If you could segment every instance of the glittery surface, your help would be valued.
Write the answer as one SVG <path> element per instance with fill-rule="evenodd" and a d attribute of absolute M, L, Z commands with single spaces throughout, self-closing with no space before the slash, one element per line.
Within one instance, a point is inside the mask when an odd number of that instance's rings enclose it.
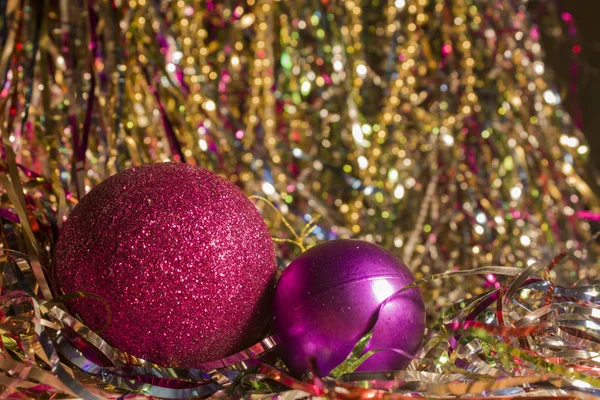
<path fill-rule="evenodd" d="M 282 357 L 292 373 L 299 375 L 308 368 L 308 357 L 315 357 L 320 373 L 327 374 L 347 357 L 360 339 L 373 328 L 373 334 L 365 350 L 398 349 L 413 356 L 420 346 L 425 328 L 425 308 L 419 288 L 414 288 L 395 295 L 393 294 L 414 281 L 414 277 L 403 263 L 390 252 L 377 245 L 358 240 L 335 240 L 318 245 L 303 253 L 288 266 L 277 283 L 274 307 L 274 325 L 282 346 Z M 386 350 L 373 355 L 361 366 L 360 371 L 401 370 L 410 362 L 410 358 L 391 350 Z"/>
<path fill-rule="evenodd" d="M 224 357 L 259 340 L 269 318 L 275 270 L 275 253 L 269 232 L 257 210 L 238 188 L 209 171 L 183 164 L 160 163 L 131 168 L 106 180 L 84 197 L 67 220 L 56 249 L 56 280 L 64 292 L 84 291 L 100 295 L 110 304 L 113 314 L 112 323 L 102 335 L 109 343 L 134 355 L 162 365 L 193 367 L 202 362 Z M 99 328 L 106 319 L 105 309 L 96 301 L 84 299 L 74 303 L 75 310 L 92 328 Z"/>

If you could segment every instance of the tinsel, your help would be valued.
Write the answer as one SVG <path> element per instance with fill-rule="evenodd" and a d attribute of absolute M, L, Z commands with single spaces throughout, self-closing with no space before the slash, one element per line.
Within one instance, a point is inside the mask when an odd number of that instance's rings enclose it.
<path fill-rule="evenodd" d="M 313 395 L 354 398 L 400 398 L 411 395 L 539 395 L 588 398 L 598 395 L 598 268 L 593 262 L 594 242 L 584 246 L 598 211 L 597 199 L 585 178 L 589 149 L 567 111 L 543 61 L 539 28 L 523 0 L 440 0 L 200 1 L 0 0 L 0 130 L 2 141 L 0 213 L 3 251 L 1 376 L 5 396 L 38 397 L 53 393 L 60 397 L 190 397 L 214 392 L 214 397 L 270 396 L 288 387 Z M 46 279 L 52 266 L 53 244 L 68 213 L 80 197 L 105 178 L 132 165 L 168 160 L 192 163 L 220 173 L 252 195 L 264 195 L 296 230 L 319 214 L 322 218 L 305 243 L 350 236 L 377 242 L 397 253 L 422 280 L 432 322 L 423 350 L 407 371 L 365 376 L 349 374 L 300 382 L 269 363 L 249 360 L 247 353 L 199 371 L 177 371 L 150 365 L 113 349 L 64 310 L 62 298 L 53 300 Z M 265 216 L 279 240 L 282 268 L 296 253 L 296 247 L 285 245 L 307 235 L 293 233 L 265 207 Z M 576 36 L 570 14 L 560 14 L 548 3 L 554 29 Z M 167 378 L 196 382 L 175 390 Z M 450 269 L 451 279 L 424 279 Z M 251 351 L 253 356 L 274 344 L 269 340 Z M 83 354 L 95 347 L 109 359 Z"/>
<path fill-rule="evenodd" d="M 444 400 L 459 397 L 512 399 L 530 395 L 537 398 L 586 399 L 600 397 L 600 287 L 596 285 L 560 286 L 549 277 L 553 269 L 565 261 L 591 268 L 571 253 L 561 253 L 547 265 L 535 263 L 526 268 L 510 267 L 485 267 L 472 270 L 452 271 L 418 280 L 404 289 L 431 281 L 455 279 L 462 276 L 482 276 L 496 287 L 476 298 L 457 302 L 430 328 L 422 349 L 406 370 L 368 373 L 352 373 L 369 354 L 361 357 L 361 350 L 369 335 L 362 339 L 347 360 L 326 378 L 314 374 L 301 381 L 289 376 L 281 364 L 267 353 L 277 345 L 276 337 L 268 337 L 243 352 L 190 369 L 167 368 L 151 364 L 112 347 L 66 311 L 62 305 L 72 299 L 90 294 L 74 293 L 50 302 L 35 296 L 31 267 L 23 255 L 7 251 L 3 257 L 2 292 L 0 303 L 3 346 L 0 350 L 0 385 L 4 386 L 3 397 L 38 398 L 50 395 L 61 398 L 192 398 L 209 396 L 215 399 L 229 398 L 296 399 L 305 397 L 351 399 L 403 399 L 435 396 Z"/>

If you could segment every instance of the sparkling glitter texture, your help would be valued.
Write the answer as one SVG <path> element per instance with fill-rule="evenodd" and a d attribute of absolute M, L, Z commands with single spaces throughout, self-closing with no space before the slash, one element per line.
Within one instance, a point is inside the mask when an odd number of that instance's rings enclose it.
<path fill-rule="evenodd" d="M 268 230 L 257 210 L 238 188 L 209 171 L 183 164 L 160 163 L 132 168 L 110 178 L 90 192 L 74 210 L 65 225 L 56 250 L 56 275 L 59 286 L 66 293 L 78 291 L 91 292 L 104 298 L 112 308 L 113 320 L 103 336 L 109 343 L 134 355 L 162 365 L 193 367 L 203 362 L 224 357 L 259 340 L 269 316 L 275 269 L 275 252 Z M 105 309 L 88 298 L 75 303 L 74 309 L 90 327 L 99 328 L 106 319 Z"/>

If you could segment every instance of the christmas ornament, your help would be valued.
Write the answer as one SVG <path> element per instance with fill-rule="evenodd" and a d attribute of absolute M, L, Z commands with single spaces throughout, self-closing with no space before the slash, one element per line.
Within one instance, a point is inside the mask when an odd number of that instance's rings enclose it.
<path fill-rule="evenodd" d="M 159 163 L 134 167 L 107 179 L 82 198 L 65 224 L 56 248 L 55 284 L 65 293 L 80 291 L 92 293 L 103 297 L 111 307 L 112 321 L 102 336 L 110 344 L 134 355 L 161 365 L 177 367 L 197 367 L 203 362 L 227 356 L 260 340 L 269 317 L 276 265 L 274 249 L 268 230 L 256 208 L 237 187 L 211 172 L 185 164 Z M 106 320 L 106 310 L 95 300 L 84 298 L 74 302 L 74 309 L 93 330 L 101 327 Z"/>
<path fill-rule="evenodd" d="M 359 367 L 358 371 L 393 370 L 404 368 L 418 349 L 424 334 L 425 322 L 424 303 L 419 289 L 415 288 L 395 294 L 399 290 L 414 281 L 414 277 L 403 263 L 390 252 L 374 244 L 357 240 L 336 240 L 321 244 L 306 251 L 293 261 L 282 274 L 276 288 L 274 312 L 275 329 L 281 341 L 281 356 L 293 374 L 299 375 L 307 369 L 307 359 L 315 356 L 319 373 L 326 375 L 346 358 L 360 339 L 373 328 L 373 334 L 364 351 L 388 349 L 374 354 Z"/>

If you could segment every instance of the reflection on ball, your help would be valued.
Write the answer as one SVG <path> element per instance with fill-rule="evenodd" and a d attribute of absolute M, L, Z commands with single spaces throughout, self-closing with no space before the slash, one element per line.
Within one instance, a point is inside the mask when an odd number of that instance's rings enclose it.
<path fill-rule="evenodd" d="M 380 307 L 386 299 L 405 286 L 413 282 L 414 278 L 406 266 L 390 252 L 374 244 L 357 240 L 337 240 L 324 243 L 310 249 L 302 254 L 289 265 L 283 273 L 276 287 L 274 314 L 275 329 L 282 343 L 282 357 L 293 374 L 299 375 L 306 370 L 308 357 L 315 357 L 319 371 L 323 375 L 327 374 L 347 357 L 361 337 L 365 335 L 375 324 L 372 337 L 365 351 L 384 349 L 397 349 L 412 356 L 418 349 L 424 334 L 425 324 L 424 304 L 419 288 L 414 288 L 396 295 L 388 300 L 384 307 Z M 393 370 L 405 368 L 412 358 L 394 351 L 388 350 L 374 354 L 358 369 L 362 371 Z"/>

